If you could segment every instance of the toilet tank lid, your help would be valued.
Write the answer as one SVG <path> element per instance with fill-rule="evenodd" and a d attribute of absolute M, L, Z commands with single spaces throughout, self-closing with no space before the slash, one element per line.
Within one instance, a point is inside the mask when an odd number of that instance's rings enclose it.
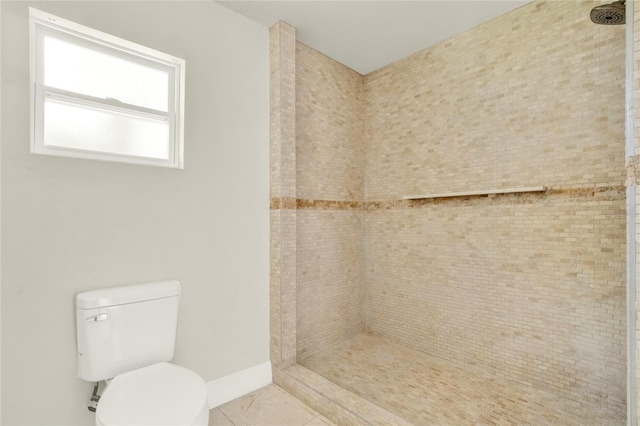
<path fill-rule="evenodd" d="M 94 290 L 77 294 L 76 299 L 76 307 L 80 309 L 91 309 L 114 306 L 170 297 L 180 296 L 180 283 L 176 280 L 168 280 L 141 284 L 130 285 Z"/>

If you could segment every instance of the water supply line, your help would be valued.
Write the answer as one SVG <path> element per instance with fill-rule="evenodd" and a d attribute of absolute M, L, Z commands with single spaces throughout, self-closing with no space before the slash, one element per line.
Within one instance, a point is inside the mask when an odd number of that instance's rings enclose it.
<path fill-rule="evenodd" d="M 96 382 L 91 396 L 87 407 L 89 411 L 94 412 L 96 412 L 97 407 L 100 397 L 98 394 L 99 387 L 100 383 Z"/>

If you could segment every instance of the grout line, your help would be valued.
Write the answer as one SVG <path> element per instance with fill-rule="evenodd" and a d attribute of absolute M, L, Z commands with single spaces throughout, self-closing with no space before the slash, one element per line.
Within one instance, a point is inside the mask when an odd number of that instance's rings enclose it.
<path fill-rule="evenodd" d="M 235 422 L 234 422 L 221 410 L 219 410 L 222 414 L 231 424 L 235 426 L 236 425 Z"/>
<path fill-rule="evenodd" d="M 303 425 L 304 426 L 311 424 L 313 422 L 318 419 L 322 417 L 319 413 L 317 416 L 312 419 L 308 422 Z"/>

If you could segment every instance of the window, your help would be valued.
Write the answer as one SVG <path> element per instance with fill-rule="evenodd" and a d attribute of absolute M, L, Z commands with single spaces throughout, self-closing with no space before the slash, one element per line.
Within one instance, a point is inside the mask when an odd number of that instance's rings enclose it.
<path fill-rule="evenodd" d="M 183 168 L 183 125 L 185 60 L 94 30 L 35 9 L 30 8 L 32 129 L 31 153 L 84 158 L 179 168 Z"/>

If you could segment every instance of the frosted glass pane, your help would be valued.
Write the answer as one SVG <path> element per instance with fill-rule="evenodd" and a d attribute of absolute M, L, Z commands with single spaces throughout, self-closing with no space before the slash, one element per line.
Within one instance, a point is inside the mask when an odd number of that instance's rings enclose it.
<path fill-rule="evenodd" d="M 81 107 L 47 99 L 45 103 L 44 116 L 44 145 L 126 155 L 159 159 L 169 159 L 170 149 L 169 122 L 142 118 L 130 115 Z"/>
<path fill-rule="evenodd" d="M 168 88 L 169 72 L 160 70 L 113 56 L 60 40 L 50 36 L 44 36 L 44 84 L 51 87 L 100 98 L 113 98 L 125 103 L 167 112 L 169 99 Z"/>

